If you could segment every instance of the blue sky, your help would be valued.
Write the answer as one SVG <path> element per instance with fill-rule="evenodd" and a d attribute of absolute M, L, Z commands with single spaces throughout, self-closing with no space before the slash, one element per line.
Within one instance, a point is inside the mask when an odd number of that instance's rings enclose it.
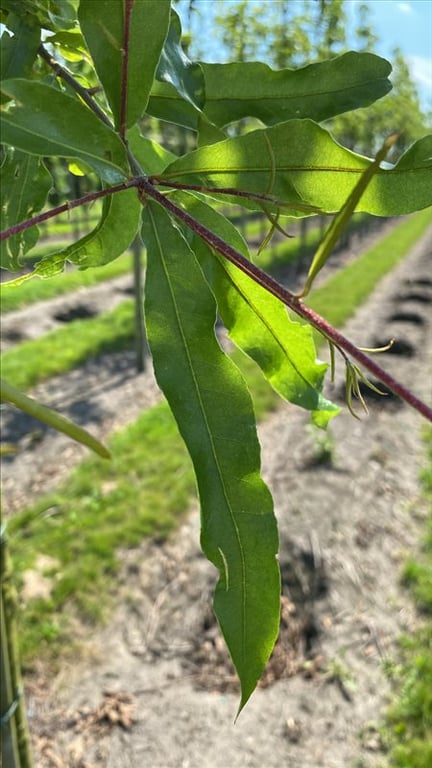
<path fill-rule="evenodd" d="M 371 12 L 371 23 L 379 38 L 376 52 L 391 59 L 391 51 L 396 46 L 400 48 L 407 59 L 410 66 L 411 74 L 416 83 L 425 109 L 432 109 L 432 0 L 368 0 L 367 4 Z M 355 12 L 355 7 L 363 0 L 347 0 L 347 10 L 352 16 Z"/>
<path fill-rule="evenodd" d="M 354 29 L 357 23 L 357 9 L 360 4 L 366 2 L 370 10 L 370 22 L 379 39 L 375 52 L 391 60 L 394 47 L 399 47 L 409 63 L 411 74 L 416 84 L 423 108 L 432 111 L 432 0 L 345 0 L 345 9 L 349 20 L 348 25 L 350 29 Z M 193 23 L 193 33 L 202 39 L 205 50 L 203 57 L 206 60 L 225 60 L 224 56 L 216 45 L 214 39 L 205 36 L 205 23 L 216 12 L 223 12 L 223 8 L 229 6 L 234 0 L 195 0 L 195 7 L 199 12 Z M 190 0 L 181 0 L 178 6 L 185 23 Z M 259 6 L 265 1 L 274 5 L 281 0 L 250 0 Z M 301 12 L 302 3 L 297 0 L 288 0 Z M 307 0 L 312 6 L 316 6 L 316 0 Z"/>

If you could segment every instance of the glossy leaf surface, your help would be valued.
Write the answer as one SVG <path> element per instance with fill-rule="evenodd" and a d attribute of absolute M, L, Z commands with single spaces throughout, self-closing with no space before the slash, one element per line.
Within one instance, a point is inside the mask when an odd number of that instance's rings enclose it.
<path fill-rule="evenodd" d="M 168 34 L 163 47 L 156 73 L 156 78 L 161 81 L 173 86 L 180 97 L 189 102 L 199 109 L 204 105 L 204 77 L 199 64 L 191 62 L 184 52 L 181 43 L 181 24 L 178 14 L 172 9 Z"/>
<path fill-rule="evenodd" d="M 194 235 L 192 246 L 202 266 L 217 300 L 219 312 L 233 342 L 257 362 L 270 384 L 283 398 L 308 410 L 321 412 L 320 419 L 321 427 L 340 410 L 322 396 L 321 391 L 327 365 L 316 361 L 316 352 L 310 328 L 290 319 L 285 307 L 280 302 L 231 263 L 211 251 L 198 236 Z M 174 199 L 209 229 L 227 241 L 249 259 L 248 246 L 232 224 L 210 206 L 189 194 L 182 193 L 174 195 Z"/>
<path fill-rule="evenodd" d="M 124 180 L 127 166 L 125 150 L 118 136 L 105 125 L 85 106 L 76 99 L 43 83 L 20 79 L 2 81 L 1 89 L 16 101 L 16 105 L 2 115 L 2 141 L 30 154 L 45 156 L 76 158 L 86 161 L 107 183 L 115 183 Z"/>
<path fill-rule="evenodd" d="M 206 186 L 232 188 L 260 194 L 271 194 L 277 199 L 294 205 L 298 202 L 316 206 L 327 212 L 334 212 L 340 209 L 352 191 L 363 171 L 370 165 L 371 161 L 338 145 L 326 130 L 310 120 L 293 120 L 265 129 L 256 131 L 209 146 L 203 147 L 176 160 L 164 173 L 164 179 Z M 372 179 L 356 209 L 381 216 L 406 214 L 432 204 L 432 136 L 428 136 L 415 143 L 391 170 L 381 168 Z M 253 200 L 224 196 L 229 200 L 253 209 L 260 209 L 260 204 Z"/>
<path fill-rule="evenodd" d="M 256 117 L 267 126 L 297 118 L 310 118 L 318 122 L 338 114 L 367 105 L 386 94 L 392 88 L 388 77 L 392 68 L 386 60 L 372 54 L 349 52 L 344 55 L 297 69 L 273 70 L 266 64 L 258 62 L 249 62 L 218 64 L 203 63 L 206 91 L 205 113 L 211 122 L 220 127 L 247 116 Z"/>
<path fill-rule="evenodd" d="M 214 608 L 241 681 L 242 693 L 240 708 L 244 705 L 254 689 L 272 650 L 279 627 L 279 572 L 276 560 L 278 537 L 271 496 L 260 476 L 260 453 L 250 396 L 240 372 L 222 351 L 214 335 L 216 312 L 215 302 L 194 255 L 177 227 L 173 226 L 168 214 L 153 203 L 144 210 L 142 232 L 148 255 L 145 304 L 147 329 L 157 379 L 167 398 L 193 461 L 201 500 L 202 527 L 201 542 L 205 554 L 218 568 L 220 575 L 214 598 Z"/>
<path fill-rule="evenodd" d="M 127 127 L 132 126 L 145 110 L 157 65 L 168 29 L 170 14 L 170 0 L 141 0 L 132 4 L 128 51 L 126 117 Z M 125 4 L 116 0 L 81 0 L 79 10 L 79 19 L 82 31 L 93 59 L 96 70 L 104 89 L 113 114 L 116 127 L 120 126 L 122 95 L 122 81 L 123 51 L 125 47 Z"/>

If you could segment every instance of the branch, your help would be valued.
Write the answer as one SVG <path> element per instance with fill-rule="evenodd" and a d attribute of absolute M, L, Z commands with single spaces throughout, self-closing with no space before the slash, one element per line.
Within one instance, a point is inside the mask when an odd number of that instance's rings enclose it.
<path fill-rule="evenodd" d="M 42 44 L 38 50 L 39 54 L 54 71 L 58 77 L 62 79 L 71 86 L 73 90 L 77 93 L 87 105 L 107 126 L 113 129 L 113 125 L 107 116 L 90 94 L 88 90 L 83 87 L 73 76 L 52 57 Z"/>
<path fill-rule="evenodd" d="M 123 142 L 125 142 L 125 138 L 127 126 L 127 98 L 128 76 L 129 50 L 130 24 L 132 9 L 134 0 L 125 0 L 124 17 L 124 39 L 122 51 L 122 68 L 121 91 L 120 124 L 120 136 Z"/>
<path fill-rule="evenodd" d="M 162 177 L 152 176 L 148 180 L 154 185 L 188 191 L 195 191 L 207 194 L 228 195 L 253 200 L 264 203 L 270 203 L 280 208 L 286 208 L 304 211 L 310 213 L 322 213 L 322 209 L 315 206 L 299 203 L 288 203 L 277 198 L 269 194 L 261 193 L 255 193 L 235 188 L 212 187 L 180 183 L 179 182 L 165 181 Z"/>
<path fill-rule="evenodd" d="M 62 213 L 77 207 L 112 194 L 124 191 L 130 188 L 137 187 L 142 183 L 143 177 L 137 177 L 109 188 L 90 193 L 73 201 L 69 201 L 57 207 L 14 225 L 0 232 L 0 240 L 4 240 L 29 228 Z"/>
<path fill-rule="evenodd" d="M 367 370 L 375 376 L 393 392 L 427 419 L 432 422 L 432 408 L 420 400 L 409 390 L 398 382 L 323 318 L 308 307 L 297 297 L 273 278 L 264 272 L 224 241 L 217 235 L 209 230 L 189 214 L 158 191 L 154 187 L 147 179 L 142 179 L 139 185 L 140 197 L 144 203 L 147 196 L 156 201 L 174 216 L 183 222 L 209 245 L 213 249 L 232 263 L 262 287 L 281 301 L 295 313 L 304 319 L 337 347 L 343 350 Z"/>

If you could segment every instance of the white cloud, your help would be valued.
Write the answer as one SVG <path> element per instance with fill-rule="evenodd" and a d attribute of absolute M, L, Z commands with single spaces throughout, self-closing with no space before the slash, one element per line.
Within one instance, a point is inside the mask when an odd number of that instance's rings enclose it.
<path fill-rule="evenodd" d="M 407 14 L 409 14 L 413 12 L 413 8 L 409 2 L 398 2 L 396 8 L 401 12 Z"/>

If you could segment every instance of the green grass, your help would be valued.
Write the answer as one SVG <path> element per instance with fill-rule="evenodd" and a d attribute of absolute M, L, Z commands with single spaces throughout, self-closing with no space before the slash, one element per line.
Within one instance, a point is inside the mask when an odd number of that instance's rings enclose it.
<path fill-rule="evenodd" d="M 96 318 L 75 321 L 38 339 L 21 343 L 1 355 L 2 376 L 19 389 L 26 390 L 47 378 L 71 370 L 92 356 L 122 348 L 133 343 L 133 305 L 129 300 L 108 313 L 103 313 Z M 394 267 L 424 231 L 429 221 L 428 211 L 422 211 L 401 222 L 397 228 L 377 245 L 327 282 L 325 286 L 313 292 L 308 302 L 312 308 L 326 316 L 329 322 L 340 327 L 367 297 L 379 279 Z M 290 249 L 292 244 L 281 244 Z"/>
<path fill-rule="evenodd" d="M 395 690 L 395 700 L 387 714 L 387 737 L 390 751 L 389 756 L 390 764 L 399 768 L 429 768 L 432 764 L 432 620 L 430 616 L 432 612 L 432 428 L 425 429 L 425 437 L 427 445 L 427 464 L 421 477 L 424 496 L 429 503 L 429 515 L 427 531 L 421 556 L 421 565 L 411 559 L 405 568 L 403 578 L 406 584 L 410 585 L 418 608 L 426 614 L 427 618 L 422 627 L 409 637 L 402 637 L 400 643 L 400 659 L 390 670 Z"/>
<path fill-rule="evenodd" d="M 59 564 L 48 572 L 54 579 L 54 588 L 50 600 L 33 600 L 26 608 L 20 633 L 23 658 L 42 652 L 47 645 L 58 650 L 58 641 L 67 639 L 69 612 L 78 611 L 82 620 L 90 622 L 102 618 L 111 601 L 110 596 L 118 566 L 116 552 L 119 548 L 137 546 L 147 535 L 163 539 L 178 521 L 179 515 L 185 511 L 194 488 L 194 478 L 191 464 L 168 407 L 163 403 L 142 414 L 137 421 L 112 437 L 109 443 L 113 458 L 110 462 L 91 457 L 84 461 L 58 491 L 42 498 L 38 503 L 10 520 L 8 530 L 15 571 L 18 575 L 33 565 L 38 552 L 56 559 Z"/>
<path fill-rule="evenodd" d="M 37 339 L 19 344 L 1 356 L 2 376 L 19 389 L 24 390 L 49 377 L 71 370 L 92 357 L 125 348 L 132 343 L 134 328 L 134 310 L 133 301 L 129 299 L 110 312 L 103 313 L 95 318 L 74 321 Z"/>
<path fill-rule="evenodd" d="M 28 306 L 35 302 L 49 299 L 120 276 L 131 270 L 131 258 L 129 254 L 125 254 L 109 264 L 102 267 L 80 271 L 72 267 L 65 272 L 52 278 L 43 280 L 37 277 L 28 280 L 19 285 L 0 285 L 1 310 L 5 313 Z M 308 231 L 303 246 L 298 237 L 292 240 L 285 240 L 267 249 L 253 260 L 263 268 L 274 272 L 291 262 L 296 262 L 308 252 L 312 253 L 318 244 L 320 237 L 319 227 Z M 51 240 L 37 246 L 31 252 L 31 260 L 36 261 L 52 253 L 56 235 L 58 236 L 65 232 L 71 234 L 71 223 L 65 221 L 51 225 L 49 231 Z M 253 220 L 246 223 L 246 234 L 248 240 L 256 237 L 262 230 L 260 221 Z M 362 226 L 364 215 L 360 213 L 352 225 L 352 232 Z M 65 241 L 58 241 L 59 248 L 65 247 Z M 13 280 L 12 273 L 9 279 Z"/>
<path fill-rule="evenodd" d="M 394 268 L 397 264 L 408 252 L 430 224 L 430 209 L 426 209 L 415 214 L 404 220 L 394 230 L 358 259 L 333 277 L 321 288 L 316 289 L 306 301 L 317 313 L 322 314 L 335 326 L 340 327 L 366 299 L 373 288 L 382 277 Z"/>
<path fill-rule="evenodd" d="M 77 290 L 82 287 L 88 287 L 120 276 L 132 271 L 132 255 L 128 252 L 108 264 L 94 269 L 82 270 L 72 269 L 57 276 L 49 279 L 43 280 L 37 277 L 31 279 L 17 286 L 2 285 L 0 289 L 1 305 L 2 312 L 5 313 L 28 306 L 38 301 L 44 301 Z M 47 246 L 39 251 L 39 258 L 52 251 L 52 246 Z"/>
<path fill-rule="evenodd" d="M 187 508 L 194 485 L 191 463 L 177 432 L 174 420 L 165 404 L 161 404 L 144 413 L 137 422 L 112 437 L 108 444 L 114 458 L 110 463 L 94 458 L 85 459 L 56 493 L 46 496 L 30 508 L 16 515 L 9 523 L 9 536 L 16 574 L 33 566 L 39 553 L 59 559 L 59 565 L 52 570 L 53 590 L 50 600 L 30 601 L 21 616 L 20 635 L 24 658 L 28 659 L 48 648 L 51 654 L 60 653 L 71 640 L 70 617 L 77 613 L 88 622 L 103 618 L 104 607 L 109 608 L 115 586 L 114 577 L 118 567 L 116 552 L 120 547 L 134 547 L 146 536 L 165 537 Z M 242 354 L 234 353 L 246 377 L 253 396 L 257 415 L 262 418 L 277 402 L 277 398 L 256 366 Z M 330 301 L 326 313 L 330 320 L 335 307 Z M 355 308 L 356 292 L 351 292 L 351 311 Z M 325 291 L 323 287 L 320 297 L 324 303 Z M 329 282 L 329 297 L 333 293 Z"/>

